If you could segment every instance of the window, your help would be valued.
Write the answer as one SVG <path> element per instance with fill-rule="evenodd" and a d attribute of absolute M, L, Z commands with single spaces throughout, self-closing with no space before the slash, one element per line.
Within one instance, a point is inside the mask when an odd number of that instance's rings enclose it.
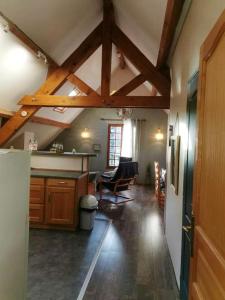
<path fill-rule="evenodd" d="M 123 125 L 121 124 L 109 124 L 108 127 L 108 151 L 107 166 L 111 168 L 111 167 L 115 167 L 119 165 L 119 160 L 121 153 L 122 143 L 122 139 Z"/>
<path fill-rule="evenodd" d="M 73 89 L 69 94 L 69 96 L 79 96 L 83 95 L 81 91 L 80 91 L 77 87 Z M 54 106 L 53 111 L 60 113 L 64 113 L 67 109 L 67 107 L 55 107 Z"/>

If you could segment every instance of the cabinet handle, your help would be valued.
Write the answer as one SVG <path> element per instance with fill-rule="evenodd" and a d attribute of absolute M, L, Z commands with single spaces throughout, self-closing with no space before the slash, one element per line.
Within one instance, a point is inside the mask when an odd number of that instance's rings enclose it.
<path fill-rule="evenodd" d="M 67 182 L 63 181 L 60 181 L 59 184 L 65 184 Z"/>

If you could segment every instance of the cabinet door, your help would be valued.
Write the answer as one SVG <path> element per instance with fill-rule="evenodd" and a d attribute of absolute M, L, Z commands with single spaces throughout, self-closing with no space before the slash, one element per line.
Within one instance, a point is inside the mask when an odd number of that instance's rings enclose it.
<path fill-rule="evenodd" d="M 31 204 L 30 202 L 29 215 L 29 219 L 31 223 L 36 223 L 40 224 L 43 223 L 44 219 L 44 205 L 40 204 Z"/>
<path fill-rule="evenodd" d="M 31 184 L 30 189 L 30 203 L 33 204 L 44 204 L 44 186 L 36 185 Z"/>
<path fill-rule="evenodd" d="M 49 224 L 53 224 L 72 225 L 74 222 L 74 188 L 49 187 L 47 187 L 46 194 L 46 223 Z"/>

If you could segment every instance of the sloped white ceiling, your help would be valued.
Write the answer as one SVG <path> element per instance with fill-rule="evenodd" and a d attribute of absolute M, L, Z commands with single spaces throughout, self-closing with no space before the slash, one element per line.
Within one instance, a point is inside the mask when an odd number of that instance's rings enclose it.
<path fill-rule="evenodd" d="M 34 41 L 59 63 L 62 63 L 69 55 L 96 26 L 102 19 L 102 0 L 40 0 L 36 1 L 26 0 L 0 0 L 0 10 L 25 32 Z M 157 57 L 164 18 L 167 0 L 113 0 L 115 11 L 116 20 L 118 24 L 135 43 L 135 44 L 143 50 L 148 57 L 155 61 Z"/>
<path fill-rule="evenodd" d="M 150 59 L 153 64 L 156 64 L 160 43 L 162 29 L 166 10 L 167 0 L 113 0 L 115 8 L 116 19 L 119 26 L 124 32 L 145 55 Z"/>
<path fill-rule="evenodd" d="M 60 64 L 64 61 L 83 40 L 100 22 L 102 18 L 102 0 L 40 0 L 36 1 L 32 0 L 0 0 L 0 10 L 9 18 L 35 42 L 42 48 L 54 59 Z"/>

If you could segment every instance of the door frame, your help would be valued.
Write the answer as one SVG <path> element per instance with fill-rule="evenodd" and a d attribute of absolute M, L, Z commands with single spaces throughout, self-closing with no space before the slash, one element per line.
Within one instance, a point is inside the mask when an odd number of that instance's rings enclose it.
<path fill-rule="evenodd" d="M 187 102 L 186 121 L 188 126 L 189 120 L 189 114 L 188 107 L 189 109 L 189 104 L 193 99 L 194 95 L 197 98 L 198 82 L 199 75 L 199 71 L 196 71 L 191 77 L 188 81 L 188 89 Z M 186 196 L 188 169 L 188 165 L 189 149 L 188 146 L 185 154 L 184 167 L 183 189 L 183 203 L 182 222 L 183 227 L 185 224 L 185 212 Z M 184 257 L 184 236 L 185 232 L 182 228 L 182 241 L 181 262 L 180 283 L 180 295 L 181 299 L 187 299 L 188 294 L 187 296 L 185 293 L 186 292 L 184 289 L 182 278 L 182 272 L 183 264 L 182 264 Z M 193 238 L 193 229 L 191 232 L 191 239 L 190 243 L 192 248 Z M 194 225 L 194 219 L 190 220 L 190 223 L 193 228 Z M 196 107 L 196 117 L 197 115 L 197 105 Z M 195 135 L 195 139 L 197 139 L 197 135 Z M 193 167 L 193 174 L 194 172 L 194 165 Z M 190 262 L 191 260 L 191 255 L 190 257 Z M 193 198 L 192 196 L 192 200 L 193 202 Z M 190 268 L 189 271 L 190 273 Z M 196 100 L 197 103 L 197 99 Z"/>

